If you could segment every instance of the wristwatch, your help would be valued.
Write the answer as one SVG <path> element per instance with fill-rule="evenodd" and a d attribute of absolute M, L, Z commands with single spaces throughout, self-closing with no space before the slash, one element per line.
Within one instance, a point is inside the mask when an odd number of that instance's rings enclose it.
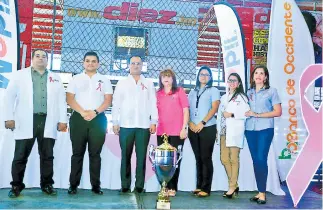
<path fill-rule="evenodd" d="M 95 109 L 94 111 L 96 114 L 97 115 L 100 113 Z"/>
<path fill-rule="evenodd" d="M 206 125 L 206 122 L 202 120 L 201 123 L 204 125 Z"/>
<path fill-rule="evenodd" d="M 234 118 L 234 113 L 233 114 L 232 112 L 231 117 Z"/>

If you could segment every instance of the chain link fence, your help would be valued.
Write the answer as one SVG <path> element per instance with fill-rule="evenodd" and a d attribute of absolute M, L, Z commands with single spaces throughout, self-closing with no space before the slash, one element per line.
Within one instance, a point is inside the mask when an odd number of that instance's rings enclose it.
<path fill-rule="evenodd" d="M 50 50 L 55 54 L 61 54 L 60 72 L 70 72 L 74 74 L 82 72 L 82 62 L 84 54 L 88 51 L 93 51 L 97 52 L 100 58 L 100 65 L 99 72 L 116 78 L 128 75 L 129 62 L 126 61 L 133 55 L 140 55 L 144 61 L 144 65 L 143 69 L 145 77 L 157 79 L 160 71 L 165 68 L 172 68 L 175 72 L 179 81 L 182 83 L 185 81 L 194 81 L 197 67 L 198 41 L 198 21 L 203 19 L 203 16 L 199 15 L 199 8 L 208 8 L 213 4 L 207 1 L 205 2 L 190 2 L 171 0 L 156 1 L 154 0 L 110 0 L 106 1 L 98 0 L 91 1 L 77 0 L 58 0 L 54 1 L 42 0 L 37 0 L 35 6 L 37 13 L 44 14 L 56 13 L 54 19 L 54 34 L 50 33 L 52 29 L 48 26 L 41 26 L 41 30 L 35 26 L 37 33 L 46 33 L 48 39 L 51 35 L 54 40 L 54 45 L 48 46 L 50 40 L 48 40 L 46 49 Z M 36 15 L 41 21 L 45 21 L 43 16 Z M 51 5 L 53 11 L 50 11 L 50 7 L 41 5 Z"/>
<path fill-rule="evenodd" d="M 96 51 L 100 56 L 100 62 L 101 66 L 99 70 L 102 74 L 106 74 L 116 76 L 126 76 L 128 66 L 127 59 L 132 55 L 141 55 L 144 61 L 144 73 L 147 78 L 158 78 L 159 71 L 165 68 L 171 68 L 175 71 L 179 81 L 188 80 L 194 80 L 196 69 L 198 27 L 197 18 L 199 3 L 191 4 L 185 2 L 169 0 L 160 1 L 148 0 L 134 0 L 126 2 L 120 1 L 85 1 L 65 0 L 63 5 L 64 9 L 64 20 L 62 55 L 62 71 L 77 73 L 82 72 L 81 60 L 86 52 L 90 50 Z M 138 37 L 141 46 L 131 46 L 132 39 L 128 36 Z M 118 42 L 123 38 L 125 39 L 122 48 Z"/>
<path fill-rule="evenodd" d="M 34 0 L 33 33 L 33 48 L 42 48 L 51 52 L 51 60 L 55 61 L 50 69 L 76 74 L 83 71 L 82 63 L 84 54 L 88 51 L 96 51 L 100 58 L 100 65 L 99 72 L 108 75 L 114 84 L 129 73 L 128 69 L 129 65 L 128 59 L 133 55 L 140 55 L 144 61 L 143 74 L 147 77 L 157 81 L 160 70 L 171 67 L 175 72 L 178 80 L 181 84 L 190 88 L 194 85 L 196 69 L 203 65 L 208 65 L 213 69 L 215 78 L 218 86 L 224 77 L 222 73 L 223 65 L 219 33 L 215 21 L 213 29 L 206 32 L 202 37 L 198 38 L 199 30 L 199 24 L 203 19 L 205 14 L 216 0 L 104 0 L 93 0 L 89 1 L 79 0 Z M 260 18 L 269 18 L 269 12 L 271 1 L 267 0 L 254 1 L 250 0 L 227 0 L 236 7 L 255 8 L 265 12 Z M 298 1 L 305 5 L 307 10 L 315 10 L 318 2 Z M 252 58 L 253 39 L 252 32 L 249 40 L 250 46 L 246 48 L 250 53 L 249 58 Z M 254 17 L 243 17 L 247 19 L 257 19 L 256 13 Z M 269 24 L 269 19 L 264 19 L 265 24 Z"/>

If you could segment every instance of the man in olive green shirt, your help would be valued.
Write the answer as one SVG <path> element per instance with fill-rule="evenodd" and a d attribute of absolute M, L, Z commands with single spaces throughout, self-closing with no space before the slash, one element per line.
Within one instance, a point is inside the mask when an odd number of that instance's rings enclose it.
<path fill-rule="evenodd" d="M 20 193 L 25 187 L 23 180 L 28 158 L 31 152 L 36 138 L 38 145 L 38 150 L 40 157 L 40 172 L 41 176 L 40 185 L 43 192 L 49 195 L 56 195 L 56 191 L 53 187 L 53 150 L 58 131 L 64 131 L 67 127 L 67 113 L 66 96 L 64 88 L 60 80 L 59 76 L 51 72 L 46 69 L 47 65 L 48 55 L 46 51 L 38 49 L 33 51 L 32 56 L 32 64 L 31 68 L 27 68 L 16 72 L 10 81 L 6 93 L 6 102 L 5 107 L 6 111 L 4 115 L 5 123 L 5 127 L 13 131 L 15 139 L 15 149 L 14 158 L 12 164 L 12 188 L 7 196 L 13 198 L 18 197 Z"/>

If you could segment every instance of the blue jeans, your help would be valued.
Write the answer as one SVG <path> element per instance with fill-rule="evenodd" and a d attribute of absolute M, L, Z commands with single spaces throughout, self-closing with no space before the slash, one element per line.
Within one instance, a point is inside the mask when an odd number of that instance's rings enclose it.
<path fill-rule="evenodd" d="M 274 134 L 274 129 L 272 128 L 262 130 L 258 131 L 245 131 L 245 134 L 251 155 L 253 162 L 255 176 L 258 189 L 259 192 L 266 192 L 266 186 L 268 173 L 268 169 L 267 160 L 270 147 Z"/>

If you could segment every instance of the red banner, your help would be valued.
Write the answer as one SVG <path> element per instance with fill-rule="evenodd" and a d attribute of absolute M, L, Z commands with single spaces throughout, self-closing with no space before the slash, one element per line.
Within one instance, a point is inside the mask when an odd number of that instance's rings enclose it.
<path fill-rule="evenodd" d="M 34 4 L 34 0 L 18 0 L 18 8 L 20 31 L 20 59 L 21 67 L 26 67 L 30 66 L 31 62 L 31 53 L 32 33 L 33 13 Z"/>

